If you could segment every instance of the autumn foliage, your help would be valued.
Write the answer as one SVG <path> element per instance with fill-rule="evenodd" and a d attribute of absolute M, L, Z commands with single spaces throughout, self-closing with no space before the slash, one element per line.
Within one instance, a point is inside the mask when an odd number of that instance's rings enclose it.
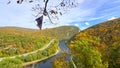
<path fill-rule="evenodd" d="M 105 22 L 102 23 L 91 27 L 87 29 L 82 31 L 74 37 L 72 39 L 70 42 L 70 47 L 69 45 L 72 54 L 73 56 L 73 58 L 76 64 L 79 68 L 119 68 L 120 66 L 120 18 L 117 19 Z"/>

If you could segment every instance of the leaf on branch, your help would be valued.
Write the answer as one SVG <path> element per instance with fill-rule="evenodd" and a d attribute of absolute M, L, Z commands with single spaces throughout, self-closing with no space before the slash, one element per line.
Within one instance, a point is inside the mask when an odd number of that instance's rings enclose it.
<path fill-rule="evenodd" d="M 53 10 L 51 10 L 50 13 L 53 14 L 58 14 L 58 12 Z"/>
<path fill-rule="evenodd" d="M 59 12 L 61 16 L 63 15 L 61 14 L 63 13 Z"/>
<path fill-rule="evenodd" d="M 60 6 L 61 4 L 61 7 L 63 7 L 65 6 L 64 2 L 61 2 Z"/>
<path fill-rule="evenodd" d="M 11 2 L 12 1 L 8 1 L 7 4 L 10 4 Z"/>
<path fill-rule="evenodd" d="M 45 2 L 45 1 L 46 0 L 42 1 Z"/>
<path fill-rule="evenodd" d="M 22 0 L 18 0 L 17 3 L 20 4 L 24 1 Z"/>
<path fill-rule="evenodd" d="M 32 3 L 33 1 L 34 0 L 30 0 L 29 3 Z"/>
<path fill-rule="evenodd" d="M 73 1 L 72 4 L 73 5 L 74 5 Z"/>
<path fill-rule="evenodd" d="M 37 6 L 40 6 L 38 3 Z"/>

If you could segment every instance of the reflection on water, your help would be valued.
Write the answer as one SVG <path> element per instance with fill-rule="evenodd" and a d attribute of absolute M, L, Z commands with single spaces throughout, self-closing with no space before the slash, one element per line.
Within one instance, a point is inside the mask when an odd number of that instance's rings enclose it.
<path fill-rule="evenodd" d="M 52 68 L 52 63 L 55 57 L 57 56 L 61 56 L 61 52 L 60 52 L 55 56 L 40 62 L 30 65 L 29 65 L 23 68 Z M 59 42 L 59 46 L 60 50 L 65 52 L 68 53 L 69 53 L 69 49 L 66 45 L 64 40 L 63 40 Z M 69 54 L 66 59 L 69 60 L 70 60 Z"/>

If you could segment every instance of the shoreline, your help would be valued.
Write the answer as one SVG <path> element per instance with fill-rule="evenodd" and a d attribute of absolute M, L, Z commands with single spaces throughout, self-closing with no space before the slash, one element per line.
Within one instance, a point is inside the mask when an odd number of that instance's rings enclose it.
<path fill-rule="evenodd" d="M 40 62 L 44 60 L 54 56 L 60 52 L 59 48 L 56 52 L 56 53 L 53 54 L 49 56 L 45 57 L 41 59 L 36 60 L 29 62 L 24 63 L 21 65 L 25 66 L 39 62 Z"/>

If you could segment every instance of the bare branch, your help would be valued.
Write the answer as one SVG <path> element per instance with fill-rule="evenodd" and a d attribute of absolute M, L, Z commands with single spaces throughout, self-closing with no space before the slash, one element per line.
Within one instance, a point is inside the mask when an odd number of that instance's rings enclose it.
<path fill-rule="evenodd" d="M 34 2 L 32 3 L 36 2 L 40 3 L 38 4 L 35 3 L 35 7 L 34 5 L 31 10 L 35 12 L 35 15 L 33 16 L 37 17 L 41 14 L 42 15 L 47 16 L 52 24 L 54 24 L 53 21 L 56 20 L 59 20 L 59 17 L 57 16 L 61 15 L 61 16 L 66 13 L 72 8 L 76 7 L 77 5 L 76 1 L 74 0 L 62 0 L 62 1 L 58 3 L 58 5 L 53 6 L 52 7 L 56 9 L 52 9 L 51 10 L 51 6 L 49 6 L 48 5 L 49 0 L 43 0 L 44 6 L 44 7 L 39 5 L 41 4 L 40 1 L 40 0 L 25 0 L 27 1 L 30 3 Z M 23 1 L 26 1 L 24 0 L 17 0 L 18 5 L 19 4 L 22 4 Z M 9 1 L 8 4 L 10 3 Z M 55 19 L 53 20 L 51 19 Z"/>
<path fill-rule="evenodd" d="M 44 15 L 46 16 L 48 13 L 46 10 L 47 6 L 47 4 L 49 0 L 46 0 L 44 9 L 43 14 Z"/>
<path fill-rule="evenodd" d="M 47 15 L 51 23 L 54 24 L 51 19 L 49 15 L 50 14 Z"/>

